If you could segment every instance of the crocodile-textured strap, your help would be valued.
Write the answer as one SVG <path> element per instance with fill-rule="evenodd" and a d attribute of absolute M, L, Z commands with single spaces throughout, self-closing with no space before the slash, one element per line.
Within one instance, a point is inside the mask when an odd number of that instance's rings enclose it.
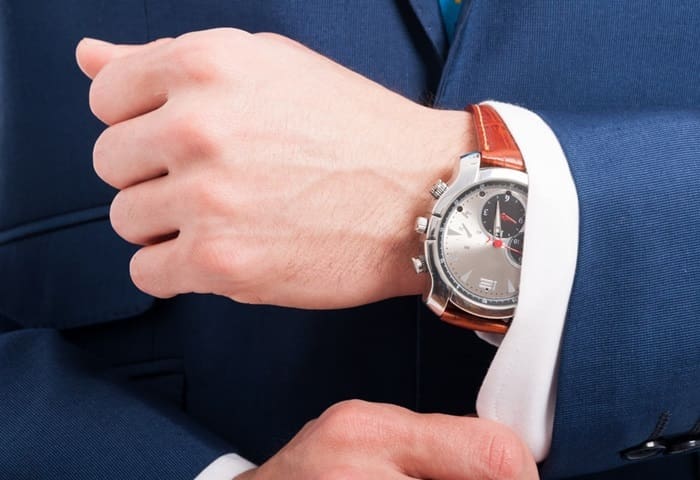
<path fill-rule="evenodd" d="M 481 155 L 481 167 L 492 167 L 509 168 L 522 171 L 526 170 L 522 155 L 518 147 L 503 121 L 494 108 L 488 105 L 470 105 L 465 109 L 472 114 Z"/>

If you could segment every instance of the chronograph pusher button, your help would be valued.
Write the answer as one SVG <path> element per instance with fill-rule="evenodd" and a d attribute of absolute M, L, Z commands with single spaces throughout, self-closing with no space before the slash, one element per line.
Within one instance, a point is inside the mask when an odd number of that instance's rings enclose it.
<path fill-rule="evenodd" d="M 427 272 L 427 265 L 425 256 L 421 255 L 420 256 L 412 257 L 411 261 L 412 259 L 413 266 L 417 274 L 423 273 Z"/>
<path fill-rule="evenodd" d="M 416 218 L 415 225 L 415 231 L 420 234 L 424 234 L 427 232 L 428 224 L 428 220 L 426 217 L 420 216 Z"/>

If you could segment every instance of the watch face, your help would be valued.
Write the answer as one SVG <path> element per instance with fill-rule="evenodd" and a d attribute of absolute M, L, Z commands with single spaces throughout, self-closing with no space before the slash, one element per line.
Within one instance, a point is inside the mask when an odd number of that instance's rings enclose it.
<path fill-rule="evenodd" d="M 438 256 L 443 270 L 455 290 L 470 302 L 483 308 L 498 309 L 511 309 L 516 305 L 519 291 L 520 265 L 522 256 L 527 196 L 526 187 L 516 183 L 501 181 L 490 181 L 476 185 L 462 193 L 453 203 L 442 220 L 438 236 Z"/>

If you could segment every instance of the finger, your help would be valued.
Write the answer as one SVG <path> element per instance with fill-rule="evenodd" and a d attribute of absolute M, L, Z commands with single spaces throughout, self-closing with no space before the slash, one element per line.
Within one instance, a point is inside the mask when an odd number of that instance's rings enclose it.
<path fill-rule="evenodd" d="M 115 231 L 127 241 L 135 244 L 146 245 L 174 235 L 179 231 L 181 218 L 184 210 L 181 205 L 176 182 L 171 176 L 165 176 L 124 189 L 115 196 L 110 209 L 110 220 Z"/>
<path fill-rule="evenodd" d="M 523 442 L 508 428 L 497 423 L 481 419 L 458 417 L 443 415 L 421 415 L 417 426 L 415 443 L 404 449 L 400 455 L 399 463 L 407 474 L 419 478 L 439 478 L 443 480 L 490 480 L 494 479 L 509 480 L 534 480 L 539 479 L 535 462 Z"/>
<path fill-rule="evenodd" d="M 97 39 L 87 38 L 83 38 L 78 44 L 76 48 L 76 60 L 79 67 L 85 75 L 92 79 L 96 76 L 103 67 L 112 59 L 144 51 L 158 45 L 161 45 L 172 40 L 172 38 L 162 38 L 146 44 L 140 45 L 124 45 L 114 44 Z"/>
<path fill-rule="evenodd" d="M 173 149 L 176 143 L 166 138 L 162 132 L 164 121 L 163 110 L 160 109 L 124 122 L 118 123 L 106 129 L 96 141 L 93 151 L 93 166 L 98 176 L 108 184 L 118 189 L 123 189 L 144 181 L 150 180 L 167 174 L 172 168 Z"/>
<path fill-rule="evenodd" d="M 181 293 L 187 293 L 184 280 L 186 276 L 181 268 L 182 264 L 179 260 L 179 239 L 175 238 L 167 241 L 144 247 L 137 251 L 132 258 L 130 264 L 130 275 L 136 287 L 146 293 L 159 298 L 169 298 Z"/>
<path fill-rule="evenodd" d="M 153 111 L 166 103 L 168 94 L 169 65 L 164 52 L 170 39 L 160 42 L 146 45 L 141 48 L 123 50 L 117 46 L 106 46 L 110 59 L 101 68 L 93 80 L 90 90 L 90 106 L 94 114 L 105 123 L 110 125 Z"/>

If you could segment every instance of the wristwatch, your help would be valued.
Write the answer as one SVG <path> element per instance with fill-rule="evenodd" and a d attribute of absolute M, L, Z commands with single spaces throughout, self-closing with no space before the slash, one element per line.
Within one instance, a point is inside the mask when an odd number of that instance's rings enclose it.
<path fill-rule="evenodd" d="M 421 216 L 416 219 L 415 231 L 424 236 L 424 254 L 411 259 L 417 273 L 430 273 L 431 284 L 423 299 L 429 308 L 444 321 L 472 330 L 495 333 L 505 333 L 510 325 L 518 299 L 527 202 L 528 179 L 522 154 L 505 124 L 494 108 L 487 105 L 471 105 L 466 108 L 472 115 L 480 151 L 462 155 L 452 179 L 447 183 L 439 179 L 429 191 L 436 201 L 429 216 Z"/>

